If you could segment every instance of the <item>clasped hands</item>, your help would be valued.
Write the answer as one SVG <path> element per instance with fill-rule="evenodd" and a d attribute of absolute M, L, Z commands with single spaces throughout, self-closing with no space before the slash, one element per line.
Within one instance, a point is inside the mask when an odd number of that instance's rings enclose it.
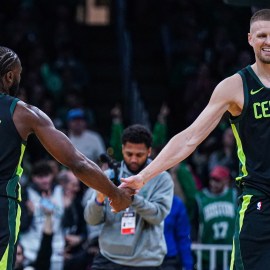
<path fill-rule="evenodd" d="M 139 175 L 135 175 L 130 177 L 121 179 L 121 183 L 118 188 L 118 191 L 113 198 L 109 198 L 110 204 L 112 208 L 112 212 L 118 212 L 125 209 L 129 207 L 129 206 L 132 202 L 133 196 L 134 195 L 139 191 L 144 184 L 142 177 Z"/>

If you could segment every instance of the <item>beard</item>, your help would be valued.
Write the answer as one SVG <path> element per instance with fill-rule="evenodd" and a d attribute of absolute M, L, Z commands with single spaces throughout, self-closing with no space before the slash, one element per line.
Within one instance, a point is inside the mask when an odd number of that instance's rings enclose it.
<path fill-rule="evenodd" d="M 16 81 L 15 80 L 12 86 L 11 84 L 11 87 L 9 89 L 9 94 L 12 96 L 17 97 L 17 96 L 19 93 L 19 83 Z"/>
<path fill-rule="evenodd" d="M 270 64 L 270 57 L 265 57 L 258 53 L 257 55 L 256 55 L 259 60 L 264 64 Z"/>
<path fill-rule="evenodd" d="M 260 58 L 261 62 L 265 64 L 270 64 L 270 59 Z"/>
<path fill-rule="evenodd" d="M 138 166 L 136 170 L 132 169 L 131 166 L 130 166 L 125 162 L 126 165 L 129 171 L 134 174 L 134 175 L 139 173 L 145 166 L 147 162 L 147 159 L 142 165 Z"/>

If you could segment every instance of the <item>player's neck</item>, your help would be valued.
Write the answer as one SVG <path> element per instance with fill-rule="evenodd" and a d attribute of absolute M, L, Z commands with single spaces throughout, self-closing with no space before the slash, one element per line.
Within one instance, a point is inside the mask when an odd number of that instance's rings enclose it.
<path fill-rule="evenodd" d="M 265 86 L 270 87 L 270 64 L 259 63 L 255 63 L 257 64 L 252 65 L 252 67 L 254 71 L 259 78 Z"/>
<path fill-rule="evenodd" d="M 6 89 L 4 88 L 6 88 L 3 82 L 4 81 L 0 81 L 0 94 L 9 94 L 9 91 Z"/>

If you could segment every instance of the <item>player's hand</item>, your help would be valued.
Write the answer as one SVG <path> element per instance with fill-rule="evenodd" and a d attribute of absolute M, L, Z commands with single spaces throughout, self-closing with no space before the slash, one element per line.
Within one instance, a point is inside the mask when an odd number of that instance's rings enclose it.
<path fill-rule="evenodd" d="M 126 188 L 126 187 L 130 188 L 134 190 L 138 190 L 142 188 L 144 184 L 144 182 L 142 177 L 139 173 L 138 175 L 131 176 L 127 178 L 122 178 L 121 181 L 122 182 L 119 187 L 122 188 Z"/>
<path fill-rule="evenodd" d="M 129 207 L 129 206 L 132 202 L 132 195 L 134 195 L 136 191 L 129 188 L 119 188 L 118 190 L 118 194 L 113 198 L 109 198 L 110 204 L 110 205 L 112 208 L 112 212 L 118 212 L 125 209 Z"/>
<path fill-rule="evenodd" d="M 100 203 L 104 203 L 104 202 L 106 198 L 106 197 L 103 193 L 97 192 L 96 200 Z"/>

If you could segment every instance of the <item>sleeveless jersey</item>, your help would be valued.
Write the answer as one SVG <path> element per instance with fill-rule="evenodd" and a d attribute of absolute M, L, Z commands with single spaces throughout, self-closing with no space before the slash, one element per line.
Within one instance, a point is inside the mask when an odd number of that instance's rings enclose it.
<path fill-rule="evenodd" d="M 212 194 L 206 189 L 204 189 L 196 195 L 196 200 L 198 205 L 199 213 L 200 226 L 199 231 L 199 239 L 201 243 L 216 244 L 231 244 L 234 231 L 234 226 L 236 214 L 237 202 L 237 193 L 235 189 L 227 188 L 222 194 L 216 195 Z"/>
<path fill-rule="evenodd" d="M 270 195 L 270 88 L 265 87 L 259 79 L 251 67 L 252 66 L 248 66 L 238 72 L 242 77 L 244 93 L 244 103 L 242 112 L 240 116 L 230 119 L 233 132 L 236 139 L 237 147 L 237 152 L 240 163 L 239 175 L 236 179 L 240 187 L 243 185 L 257 189 Z"/>
<path fill-rule="evenodd" d="M 17 103 L 19 99 L 4 94 L 0 94 L 0 160 L 0 196 L 5 197 L 12 198 L 21 201 L 21 191 L 19 181 L 23 171 L 21 164 L 24 152 L 26 146 L 26 142 L 22 140 L 17 130 L 13 121 L 13 114 Z"/>
<path fill-rule="evenodd" d="M 219 195 L 215 195 L 211 193 L 205 188 L 200 192 L 196 194 L 196 200 L 198 205 L 199 215 L 199 242 L 206 244 L 232 244 L 235 226 L 235 222 L 237 207 L 237 193 L 235 189 L 229 188 Z M 209 252 L 203 252 L 202 257 L 205 262 L 209 260 Z M 217 254 L 217 261 L 219 264 L 222 260 L 222 255 L 219 251 Z"/>

